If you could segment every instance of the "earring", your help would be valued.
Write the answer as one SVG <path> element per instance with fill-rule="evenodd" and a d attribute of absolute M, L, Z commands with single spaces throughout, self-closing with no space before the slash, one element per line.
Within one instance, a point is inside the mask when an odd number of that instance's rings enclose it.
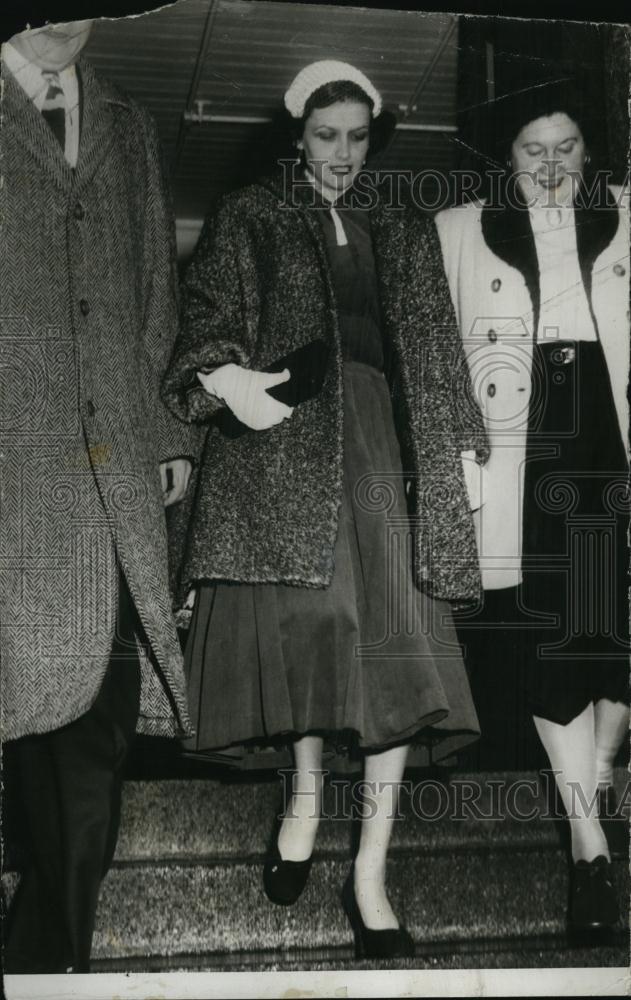
<path fill-rule="evenodd" d="M 297 140 L 295 144 L 297 149 L 301 151 L 302 151 L 304 147 L 303 144 L 302 140 Z"/>
<path fill-rule="evenodd" d="M 591 155 L 588 153 L 585 157 L 585 165 L 588 165 L 591 161 Z"/>

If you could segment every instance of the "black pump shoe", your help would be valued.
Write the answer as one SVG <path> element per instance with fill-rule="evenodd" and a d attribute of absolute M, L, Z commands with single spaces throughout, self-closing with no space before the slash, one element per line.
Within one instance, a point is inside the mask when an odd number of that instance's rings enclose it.
<path fill-rule="evenodd" d="M 619 921 L 619 910 L 615 890 L 613 884 L 611 865 L 604 855 L 599 855 L 591 861 L 579 860 L 573 864 L 571 875 L 569 918 L 571 929 L 581 931 L 598 931 L 612 928 Z"/>
<path fill-rule="evenodd" d="M 376 930 L 366 927 L 360 912 L 355 895 L 353 876 L 352 869 L 342 889 L 342 900 L 343 906 L 352 928 L 355 940 L 355 959 L 381 959 L 414 957 L 415 946 L 412 938 L 406 928 L 401 926 L 395 929 Z"/>
<path fill-rule="evenodd" d="M 629 818 L 620 809 L 614 785 L 609 785 L 604 787 L 600 787 L 598 793 L 598 809 L 599 821 L 606 838 L 611 855 L 629 857 Z"/>
<path fill-rule="evenodd" d="M 263 872 L 263 883 L 265 892 L 269 900 L 278 905 L 289 906 L 295 903 L 302 893 L 309 877 L 313 858 L 312 856 L 303 861 L 286 861 L 281 858 L 278 848 L 277 840 L 275 840 L 265 862 Z"/>

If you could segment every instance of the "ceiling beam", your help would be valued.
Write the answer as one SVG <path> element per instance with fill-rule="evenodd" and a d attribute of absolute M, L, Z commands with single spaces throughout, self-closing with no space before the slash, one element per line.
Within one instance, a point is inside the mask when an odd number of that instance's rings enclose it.
<path fill-rule="evenodd" d="M 205 111 L 205 106 L 212 102 L 198 99 L 195 103 L 195 109 L 184 112 L 183 119 L 190 124 L 226 124 L 245 125 L 272 124 L 273 118 L 268 116 L 232 114 L 217 114 Z M 404 131 L 433 132 L 457 132 L 457 126 L 441 124 L 431 124 L 402 121 L 395 126 L 397 130 Z"/>

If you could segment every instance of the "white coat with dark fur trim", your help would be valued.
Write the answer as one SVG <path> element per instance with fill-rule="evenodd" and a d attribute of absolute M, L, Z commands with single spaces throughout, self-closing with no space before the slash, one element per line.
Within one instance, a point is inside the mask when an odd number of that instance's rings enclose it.
<path fill-rule="evenodd" d="M 482 503 L 474 517 L 484 588 L 495 589 L 517 585 L 521 580 L 523 488 L 528 412 L 533 388 L 531 374 L 533 339 L 538 323 L 540 305 L 539 276 L 535 245 L 527 209 L 509 208 L 496 209 L 478 202 L 440 212 L 436 219 L 449 284 L 476 395 L 484 415 L 492 453 L 484 469 L 480 469 Z M 575 218 L 579 264 L 592 315 L 603 348 L 623 441 L 628 441 L 629 415 L 627 392 L 629 369 L 629 230 L 628 193 L 613 187 L 608 189 L 609 208 L 575 208 Z M 561 334 L 571 339 L 571 330 Z"/>

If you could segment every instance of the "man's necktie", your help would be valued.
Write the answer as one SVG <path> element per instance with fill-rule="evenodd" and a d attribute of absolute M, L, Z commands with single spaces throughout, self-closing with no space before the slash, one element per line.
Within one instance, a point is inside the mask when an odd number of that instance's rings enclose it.
<path fill-rule="evenodd" d="M 48 88 L 41 111 L 42 115 L 60 144 L 62 149 L 65 150 L 65 129 L 66 103 L 64 93 L 60 85 L 58 72 L 52 71 L 43 71 L 42 76 L 48 84 Z"/>

